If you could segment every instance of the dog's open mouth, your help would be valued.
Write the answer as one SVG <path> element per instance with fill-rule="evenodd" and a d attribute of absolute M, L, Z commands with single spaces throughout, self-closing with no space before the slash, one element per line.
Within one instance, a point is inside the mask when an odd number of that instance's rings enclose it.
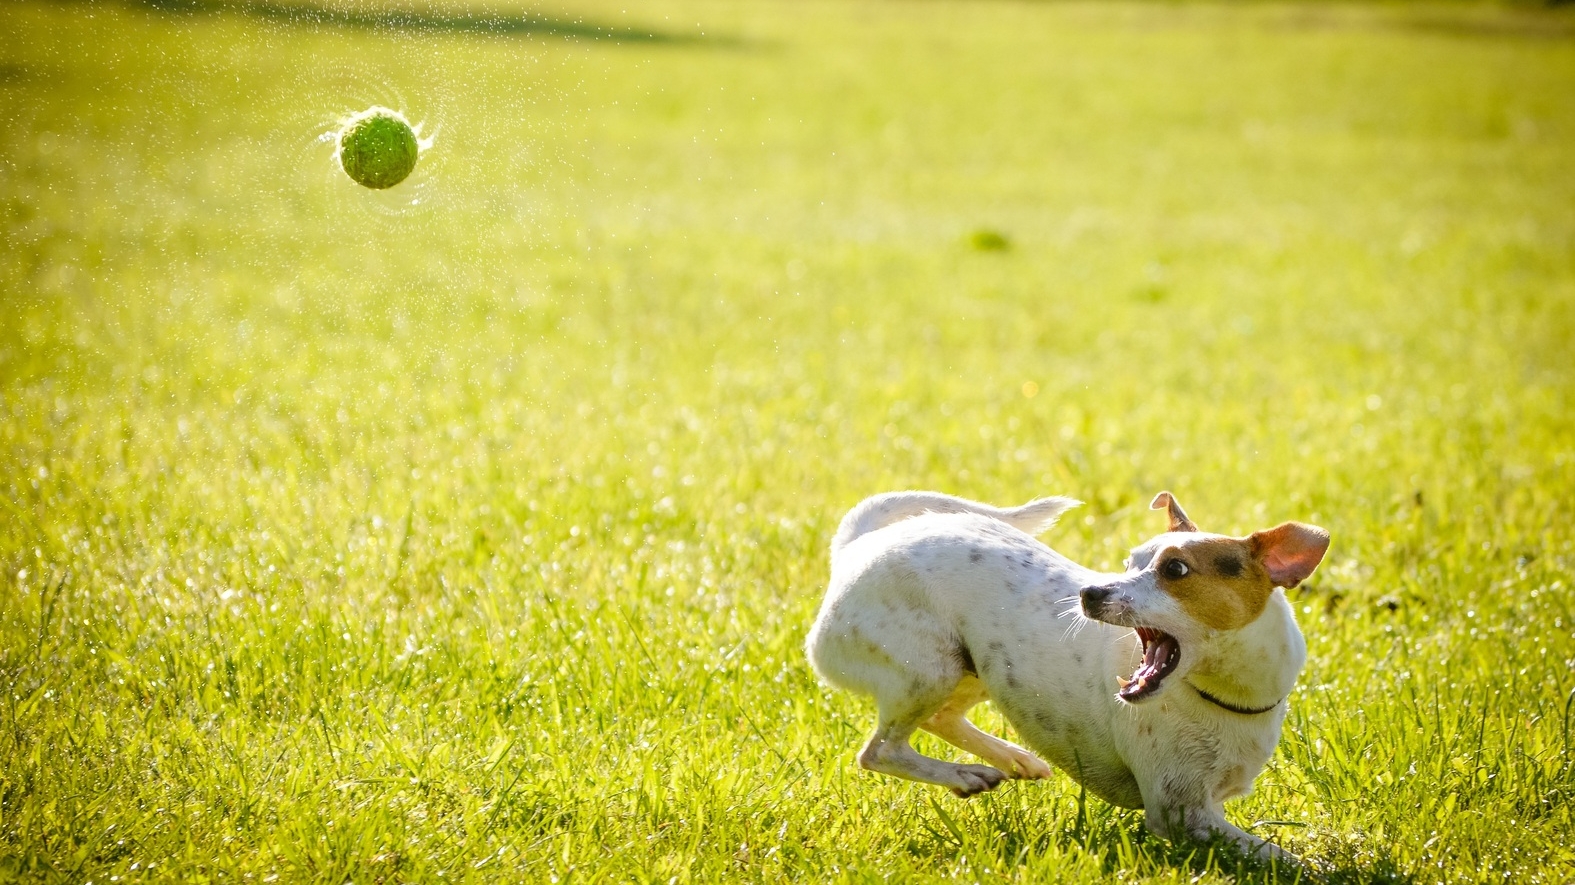
<path fill-rule="evenodd" d="M 1143 658 L 1130 680 L 1121 680 L 1122 686 L 1117 696 L 1128 702 L 1136 702 L 1157 691 L 1165 677 L 1174 670 L 1180 660 L 1179 645 L 1175 638 L 1157 629 L 1146 627 L 1136 627 L 1136 632 L 1142 644 Z"/>

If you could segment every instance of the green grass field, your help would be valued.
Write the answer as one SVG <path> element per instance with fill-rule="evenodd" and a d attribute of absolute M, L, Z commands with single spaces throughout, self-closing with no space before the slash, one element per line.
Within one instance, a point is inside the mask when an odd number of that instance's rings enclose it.
<path fill-rule="evenodd" d="M 1200 844 L 1167 845 L 1062 777 L 970 799 L 857 770 L 872 705 L 818 685 L 800 648 L 825 583 L 829 535 L 845 509 L 877 490 L 929 487 L 1003 504 L 1059 493 L 1088 502 L 1046 538 L 1067 555 L 1104 569 L 1163 525 L 1146 502 L 1168 487 L 1205 529 L 1241 533 L 1295 518 L 1329 527 L 1335 543 L 1319 574 L 1293 595 L 1311 652 L 1278 755 L 1230 818 L 1353 881 L 1567 884 L 1575 878 L 1575 12 L 1531 6 L 766 0 L 467 7 L 295 6 L 17 1 L 0 7 L 0 882 L 1185 882 L 1274 877 Z M 378 194 L 348 183 L 318 136 L 373 102 L 399 107 L 436 139 L 409 182 Z"/>

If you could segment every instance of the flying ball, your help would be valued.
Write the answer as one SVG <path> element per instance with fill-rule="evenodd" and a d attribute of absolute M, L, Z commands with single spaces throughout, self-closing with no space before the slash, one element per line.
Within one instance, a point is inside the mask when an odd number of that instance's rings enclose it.
<path fill-rule="evenodd" d="M 374 106 L 351 117 L 340 131 L 338 137 L 338 156 L 345 173 L 357 183 L 372 189 L 386 189 L 398 184 L 409 175 L 416 165 L 421 147 L 413 128 L 400 112 L 379 106 Z"/>

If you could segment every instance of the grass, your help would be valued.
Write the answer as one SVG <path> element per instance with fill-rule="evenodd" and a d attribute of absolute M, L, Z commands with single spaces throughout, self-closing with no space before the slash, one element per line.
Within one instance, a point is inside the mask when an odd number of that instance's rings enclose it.
<path fill-rule="evenodd" d="M 817 685 L 799 648 L 825 580 L 827 540 L 842 512 L 870 492 L 924 486 L 1006 504 L 1058 492 L 1088 501 L 1047 539 L 1072 557 L 1105 568 L 1160 525 L 1145 502 L 1169 487 L 1205 529 L 1242 533 L 1294 517 L 1333 531 L 1331 559 L 1294 597 L 1312 651 L 1277 758 L 1229 816 L 1352 881 L 1565 883 L 1575 878 L 1575 360 L 1575 18 L 1527 6 L 924 2 L 599 3 L 550 7 L 413 8 L 22 2 L 0 12 L 0 876 L 21 881 L 1152 882 L 1276 878 L 1204 845 L 1167 845 L 1144 835 L 1139 815 L 1086 799 L 1069 779 L 1014 785 L 969 802 L 855 769 L 870 705 Z M 372 102 L 398 106 L 437 138 L 409 183 L 379 195 L 345 182 L 317 136 Z"/>

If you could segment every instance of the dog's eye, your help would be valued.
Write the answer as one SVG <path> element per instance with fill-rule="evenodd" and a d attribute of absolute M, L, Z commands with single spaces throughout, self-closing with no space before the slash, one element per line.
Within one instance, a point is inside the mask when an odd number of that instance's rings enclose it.
<path fill-rule="evenodd" d="M 1183 561 L 1179 559 L 1171 559 L 1164 563 L 1161 569 L 1162 574 L 1167 578 L 1176 579 L 1182 578 L 1189 574 L 1190 570 L 1187 564 Z"/>

